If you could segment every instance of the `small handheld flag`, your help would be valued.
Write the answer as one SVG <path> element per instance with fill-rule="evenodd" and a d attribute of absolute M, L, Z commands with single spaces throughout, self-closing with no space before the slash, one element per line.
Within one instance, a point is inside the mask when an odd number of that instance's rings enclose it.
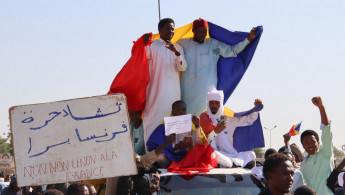
<path fill-rule="evenodd" d="M 294 125 L 293 125 L 289 132 L 290 135 L 293 136 L 300 134 L 300 130 L 301 124 L 303 122 L 298 123 L 300 124 Z"/>

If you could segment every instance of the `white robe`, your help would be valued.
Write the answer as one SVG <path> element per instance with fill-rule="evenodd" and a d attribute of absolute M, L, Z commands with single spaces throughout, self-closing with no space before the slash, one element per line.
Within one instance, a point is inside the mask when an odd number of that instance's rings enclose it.
<path fill-rule="evenodd" d="M 178 100 L 181 100 L 180 82 L 179 75 L 179 71 L 183 71 L 186 70 L 187 66 L 184 56 L 182 47 L 176 44 L 177 49 L 179 50 L 181 54 L 180 56 L 176 56 L 174 52 L 166 48 L 166 44 L 164 40 L 160 39 L 153 42 L 150 47 L 146 47 L 147 56 L 149 67 L 150 80 L 147 87 L 146 93 L 146 97 L 145 108 L 143 113 L 144 138 L 146 143 L 149 137 L 158 125 L 163 121 L 163 117 L 168 116 L 171 112 L 171 108 L 173 103 Z"/>
<path fill-rule="evenodd" d="M 253 112 L 247 116 L 239 117 L 228 117 L 227 122 L 227 128 L 222 131 L 222 132 L 218 134 L 213 131 L 208 135 L 208 141 L 211 145 L 215 151 L 217 155 L 218 163 L 219 164 L 224 167 L 232 167 L 234 164 L 238 166 L 245 166 L 249 162 L 255 160 L 256 157 L 254 151 L 237 152 L 233 145 L 233 141 L 232 141 L 235 130 L 238 127 L 248 126 L 253 124 L 257 120 L 258 116 L 258 112 Z M 212 119 L 213 124 L 217 124 L 217 121 L 214 119 Z"/>
<path fill-rule="evenodd" d="M 192 37 L 187 39 L 183 39 L 178 42 L 184 50 L 185 57 L 188 65 L 188 69 L 181 74 L 181 90 L 182 100 L 186 103 L 187 107 L 187 113 L 191 113 L 194 115 L 198 116 L 207 109 L 207 102 L 205 98 L 208 91 L 208 87 L 212 85 L 217 86 L 217 63 L 220 56 L 226 58 L 231 57 L 235 57 L 244 50 L 246 46 L 250 43 L 247 38 L 237 44 L 233 46 L 226 44 L 211 38 L 208 38 L 201 44 L 192 40 Z"/>

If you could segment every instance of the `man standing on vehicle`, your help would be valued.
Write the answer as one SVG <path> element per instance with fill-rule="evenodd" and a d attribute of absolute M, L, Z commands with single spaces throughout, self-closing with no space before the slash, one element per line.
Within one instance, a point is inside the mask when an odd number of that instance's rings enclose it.
<path fill-rule="evenodd" d="M 227 58 L 228 57 L 235 57 L 246 48 L 246 47 L 255 37 L 256 29 L 252 30 L 249 35 L 249 36 L 239 43 L 233 46 L 221 42 L 211 38 L 206 38 L 208 24 L 206 20 L 202 19 L 198 19 L 193 22 L 193 28 L 192 30 L 194 34 L 193 38 L 181 39 L 178 44 L 182 46 L 188 66 L 188 69 L 181 74 L 181 87 L 182 99 L 187 105 L 187 113 L 191 113 L 194 115 L 198 116 L 206 110 L 207 104 L 205 100 L 198 97 L 205 97 L 207 93 L 207 88 L 204 87 L 213 85 L 217 87 L 217 63 L 220 56 Z"/>
<path fill-rule="evenodd" d="M 221 120 L 221 116 L 225 118 L 224 113 L 224 109 L 223 102 L 224 96 L 223 91 L 216 90 L 214 86 L 207 94 L 207 99 L 208 103 L 207 112 L 202 113 L 200 116 L 200 124 L 204 132 L 207 137 L 208 142 L 212 147 L 215 151 L 217 155 L 218 162 L 221 166 L 228 167 L 238 166 L 245 167 L 249 162 L 254 161 L 256 157 L 254 151 L 237 152 L 233 145 L 233 135 L 237 127 L 249 126 L 253 124 L 258 118 L 258 113 L 263 107 L 261 99 L 256 99 L 254 103 L 255 107 L 244 116 L 238 117 L 228 117 L 224 120 Z"/>
<path fill-rule="evenodd" d="M 161 122 L 164 116 L 169 116 L 171 109 L 171 105 L 176 101 L 181 99 L 181 91 L 180 86 L 179 71 L 186 71 L 187 65 L 184 56 L 183 49 L 178 45 L 173 44 L 171 41 L 174 35 L 175 24 L 173 20 L 169 18 L 165 18 L 160 21 L 158 25 L 159 35 L 160 33 L 160 39 L 153 41 L 152 45 L 146 47 L 147 56 L 149 67 L 150 80 L 147 87 L 146 94 L 145 108 L 143 111 L 143 115 L 144 135 L 145 143 L 153 131 Z M 148 34 L 145 38 L 145 42 L 149 41 L 151 37 Z"/>

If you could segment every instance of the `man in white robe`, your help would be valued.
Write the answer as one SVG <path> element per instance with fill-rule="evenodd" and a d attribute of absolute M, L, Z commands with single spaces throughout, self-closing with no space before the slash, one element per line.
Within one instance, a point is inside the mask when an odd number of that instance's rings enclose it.
<path fill-rule="evenodd" d="M 237 127 L 240 127 L 252 125 L 258 118 L 258 112 L 253 112 L 247 116 L 237 117 L 227 117 L 226 121 L 220 121 L 222 115 L 224 115 L 224 108 L 223 104 L 224 96 L 223 91 L 219 91 L 214 87 L 208 92 L 207 97 L 208 104 L 207 108 L 207 112 L 202 113 L 200 116 L 200 124 L 203 130 L 207 137 L 209 143 L 213 148 L 217 155 L 218 163 L 223 167 L 229 167 L 238 166 L 245 167 L 249 162 L 254 161 L 256 157 L 254 151 L 237 152 L 233 145 L 233 135 Z M 256 99 L 254 103 L 256 107 L 262 106 L 262 102 L 260 99 Z"/>
<path fill-rule="evenodd" d="M 180 81 L 179 76 L 179 71 L 185 71 L 187 67 L 187 64 L 184 58 L 183 48 L 170 42 L 174 34 L 175 25 L 173 20 L 169 18 L 165 18 L 159 22 L 158 27 L 160 38 L 159 40 L 155 40 L 150 46 L 146 47 L 147 56 L 149 67 L 150 80 L 147 86 L 145 108 L 143 112 L 144 139 L 146 144 L 148 138 L 155 129 L 163 120 L 163 116 L 169 116 L 171 109 L 171 105 L 176 101 L 181 99 Z M 145 37 L 145 42 L 149 41 L 149 37 Z"/>
<path fill-rule="evenodd" d="M 252 30 L 249 36 L 239 43 L 233 46 L 221 42 L 211 38 L 206 39 L 208 22 L 202 19 L 198 19 L 193 22 L 193 30 L 194 35 L 193 38 L 188 38 L 180 40 L 178 43 L 183 48 L 188 67 L 186 71 L 182 72 L 181 77 L 181 87 L 182 99 L 187 105 L 187 113 L 191 113 L 194 115 L 198 116 L 206 110 L 207 103 L 204 99 L 198 97 L 205 97 L 208 89 L 204 87 L 213 85 L 217 87 L 217 63 L 220 56 L 227 58 L 230 57 L 235 57 L 246 48 L 250 41 L 254 39 L 256 30 Z"/>

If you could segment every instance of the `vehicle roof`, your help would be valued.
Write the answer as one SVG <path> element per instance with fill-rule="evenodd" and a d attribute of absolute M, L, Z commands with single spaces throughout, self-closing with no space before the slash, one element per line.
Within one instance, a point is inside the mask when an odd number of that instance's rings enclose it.
<path fill-rule="evenodd" d="M 200 172 L 196 174 L 199 174 L 233 174 L 250 174 L 251 172 L 251 170 L 249 169 L 245 169 L 240 167 L 238 168 L 215 168 L 211 170 L 208 172 Z M 159 169 L 161 172 L 160 176 L 164 176 L 181 175 L 186 175 L 188 174 L 184 174 L 178 173 L 168 172 L 167 169 Z"/>

